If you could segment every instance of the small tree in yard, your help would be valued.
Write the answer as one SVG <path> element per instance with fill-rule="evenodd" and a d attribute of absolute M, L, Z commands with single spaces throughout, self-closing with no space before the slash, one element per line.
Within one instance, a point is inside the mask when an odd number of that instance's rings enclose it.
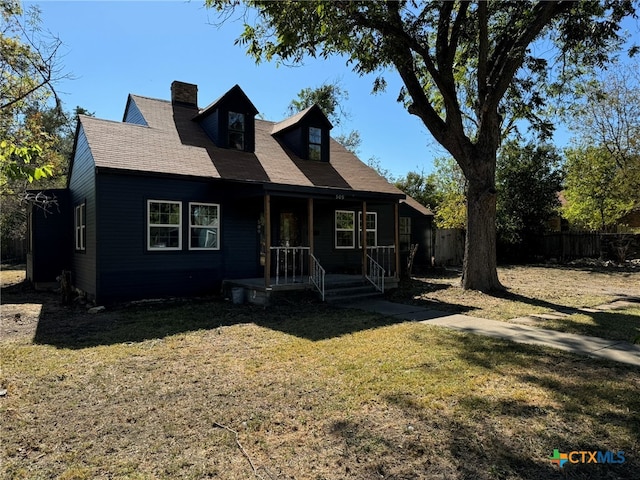
<path fill-rule="evenodd" d="M 568 204 L 563 209 L 562 214 L 570 222 L 582 228 L 594 230 L 607 230 L 613 227 L 618 221 L 636 205 L 640 197 L 637 192 L 629 190 L 629 177 L 619 168 L 614 156 L 604 147 L 591 146 L 566 150 L 566 178 L 564 194 Z"/>
<path fill-rule="evenodd" d="M 574 104 L 570 110 L 572 128 L 576 134 L 573 147 L 566 152 L 567 179 L 565 193 L 568 204 L 562 213 L 570 222 L 583 228 L 609 230 L 613 229 L 626 214 L 640 205 L 640 103 L 640 82 L 637 75 L 640 64 L 636 63 L 631 65 L 617 65 L 615 70 L 608 72 L 598 79 L 587 83 L 583 86 L 584 100 Z"/>
<path fill-rule="evenodd" d="M 410 114 L 418 116 L 433 136 L 455 159 L 467 178 L 467 231 L 462 282 L 464 288 L 483 290 L 501 288 L 496 269 L 496 154 L 505 132 L 513 128 L 517 119 L 525 119 L 548 134 L 550 125 L 540 114 L 546 100 L 560 90 L 569 77 L 574 78 L 586 67 L 607 62 L 610 51 L 620 45 L 619 24 L 624 17 L 636 13 L 633 2 L 625 0 L 597 1 L 547 1 L 525 2 L 482 1 L 434 2 L 402 1 L 361 2 L 289 1 L 248 1 L 248 5 L 258 10 L 253 24 L 246 23 L 239 40 L 256 59 L 302 62 L 306 56 L 325 58 L 341 54 L 358 74 L 378 73 L 373 90 L 384 88 L 383 72 L 396 71 L 404 84 L 400 96 Z M 238 3 L 222 0 L 206 0 L 209 5 L 225 11 Z"/>
<path fill-rule="evenodd" d="M 511 141 L 503 146 L 498 157 L 497 174 L 498 197 L 497 208 L 498 233 L 501 241 L 507 245 L 525 247 L 532 236 L 544 232 L 547 221 L 557 212 L 559 205 L 558 194 L 562 185 L 561 157 L 551 145 L 543 145 L 537 146 L 531 143 L 521 146 L 515 141 Z"/>

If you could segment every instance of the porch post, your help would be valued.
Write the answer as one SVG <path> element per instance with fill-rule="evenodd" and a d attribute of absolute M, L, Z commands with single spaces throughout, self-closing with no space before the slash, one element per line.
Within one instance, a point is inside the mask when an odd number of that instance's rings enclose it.
<path fill-rule="evenodd" d="M 270 199 L 270 195 L 265 193 L 264 200 L 264 206 L 265 228 L 265 267 L 264 274 L 265 288 L 270 288 L 271 257 L 271 253 L 270 249 L 271 245 L 271 222 Z"/>
<path fill-rule="evenodd" d="M 399 237 L 399 200 L 394 205 L 394 213 L 395 235 L 394 241 L 395 259 L 395 277 L 396 279 L 400 278 L 400 260 Z"/>
<path fill-rule="evenodd" d="M 313 198 L 308 198 L 308 242 L 309 250 L 310 254 L 314 254 L 314 234 L 313 236 L 314 228 L 314 221 L 313 217 L 314 211 L 314 203 Z"/>
<path fill-rule="evenodd" d="M 362 201 L 362 213 L 361 224 L 360 226 L 362 230 L 361 244 L 362 248 L 362 274 L 364 278 L 367 274 L 367 254 L 366 231 L 366 216 L 367 212 L 366 205 L 366 201 Z"/>

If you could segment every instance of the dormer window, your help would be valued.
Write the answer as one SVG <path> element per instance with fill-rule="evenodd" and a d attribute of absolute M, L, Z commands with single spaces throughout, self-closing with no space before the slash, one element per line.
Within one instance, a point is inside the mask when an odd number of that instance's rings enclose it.
<path fill-rule="evenodd" d="M 309 160 L 313 160 L 320 161 L 322 158 L 322 129 L 314 127 L 309 127 Z"/>
<path fill-rule="evenodd" d="M 224 95 L 202 110 L 194 119 L 202 128 L 217 147 L 249 152 L 255 152 L 255 117 L 258 111 L 239 86 L 235 85 Z"/>
<path fill-rule="evenodd" d="M 330 139 L 329 132 L 333 127 L 322 111 L 316 104 L 306 109 L 285 120 L 274 125 L 271 134 L 284 144 L 295 155 L 301 159 L 322 162 L 329 162 Z"/>
<path fill-rule="evenodd" d="M 240 150 L 245 150 L 245 114 L 230 111 L 228 114 L 228 147 Z"/>

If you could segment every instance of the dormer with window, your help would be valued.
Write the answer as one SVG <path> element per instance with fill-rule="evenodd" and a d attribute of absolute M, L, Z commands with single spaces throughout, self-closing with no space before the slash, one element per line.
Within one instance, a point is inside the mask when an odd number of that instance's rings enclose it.
<path fill-rule="evenodd" d="M 271 134 L 280 140 L 292 151 L 299 157 L 306 160 L 315 161 L 329 162 L 329 147 L 331 124 L 322 111 L 316 104 L 299 113 L 275 125 Z"/>
<path fill-rule="evenodd" d="M 195 119 L 200 124 L 207 134 L 218 147 L 248 152 L 255 152 L 255 117 L 258 111 L 239 86 L 235 86 L 217 100 L 202 110 Z"/>

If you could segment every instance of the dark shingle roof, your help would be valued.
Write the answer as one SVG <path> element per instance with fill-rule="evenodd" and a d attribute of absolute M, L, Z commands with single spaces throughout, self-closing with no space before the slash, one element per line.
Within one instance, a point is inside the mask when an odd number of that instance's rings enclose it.
<path fill-rule="evenodd" d="M 224 179 L 307 187 L 324 187 L 399 195 L 403 193 L 379 175 L 336 141 L 330 140 L 330 163 L 304 160 L 296 156 L 276 137 L 272 135 L 276 123 L 255 119 L 255 153 L 220 148 L 216 147 L 198 123 L 192 120 L 199 114 L 198 108 L 135 95 L 131 95 L 129 101 L 134 102 L 149 126 L 102 120 L 81 115 L 80 122 L 85 133 L 97 167 L 102 168 Z"/>
<path fill-rule="evenodd" d="M 400 201 L 406 204 L 423 215 L 428 216 L 433 216 L 434 214 L 432 210 L 418 202 L 418 201 L 408 195 L 407 194 L 406 199 Z"/>

